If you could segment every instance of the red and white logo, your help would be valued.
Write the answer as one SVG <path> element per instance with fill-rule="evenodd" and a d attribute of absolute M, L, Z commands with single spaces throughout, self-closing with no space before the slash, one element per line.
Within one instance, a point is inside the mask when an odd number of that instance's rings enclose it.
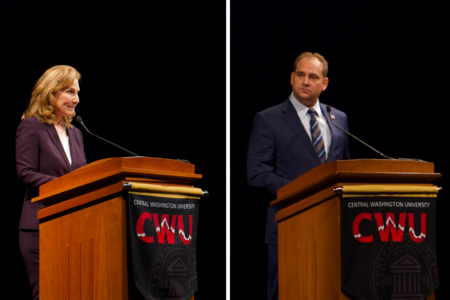
<path fill-rule="evenodd" d="M 157 233 L 158 243 L 163 244 L 167 235 L 167 240 L 168 244 L 175 244 L 176 221 L 178 216 L 178 232 L 180 240 L 185 244 L 189 244 L 192 239 L 192 230 L 193 216 L 189 214 L 189 234 L 187 237 L 184 228 L 183 215 L 173 215 L 171 221 L 168 214 L 162 214 L 160 223 L 158 214 L 152 214 L 145 212 L 142 213 L 137 222 L 136 227 L 137 236 L 143 241 L 147 243 L 154 243 L 154 236 L 147 236 L 144 230 L 144 223 L 147 219 L 151 221 L 153 216 L 154 225 Z"/>
<path fill-rule="evenodd" d="M 389 242 L 389 236 L 392 235 L 392 240 L 395 242 L 402 242 L 406 221 L 406 213 L 400 213 L 398 224 L 394 217 L 394 213 L 386 213 L 386 219 L 383 219 L 382 213 L 373 213 L 377 226 L 381 241 L 384 242 Z M 372 221 L 372 213 L 361 213 L 356 216 L 353 222 L 353 234 L 356 240 L 362 243 L 368 243 L 373 242 L 373 236 L 363 236 L 360 232 L 360 226 L 370 226 L 367 221 L 363 222 L 363 220 L 367 220 Z M 416 235 L 414 219 L 414 213 L 408 213 L 408 219 L 409 231 L 411 238 L 414 242 L 422 242 L 426 237 L 426 213 L 421 213 L 420 217 L 421 223 L 421 230 L 419 235 Z"/>

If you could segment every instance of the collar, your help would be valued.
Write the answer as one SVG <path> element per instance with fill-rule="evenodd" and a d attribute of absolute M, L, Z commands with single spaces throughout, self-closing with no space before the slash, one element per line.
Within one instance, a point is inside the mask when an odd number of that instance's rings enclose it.
<path fill-rule="evenodd" d="M 306 106 L 301 103 L 296 99 L 292 93 L 291 94 L 289 97 L 289 99 L 292 104 L 297 112 L 298 115 L 302 118 L 307 116 L 308 114 L 309 107 Z M 321 118 L 323 115 L 320 105 L 320 103 L 319 98 L 318 100 L 314 106 L 313 108 L 315 109 L 319 117 Z"/>

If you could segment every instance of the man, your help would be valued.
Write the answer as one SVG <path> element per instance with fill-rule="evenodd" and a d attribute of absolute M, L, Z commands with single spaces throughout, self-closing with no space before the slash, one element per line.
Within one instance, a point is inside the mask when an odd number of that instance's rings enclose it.
<path fill-rule="evenodd" d="M 296 58 L 291 76 L 292 94 L 282 103 L 267 109 L 257 114 L 255 118 L 249 144 L 247 162 L 247 173 L 249 185 L 260 188 L 276 197 L 277 190 L 291 181 L 322 163 L 349 158 L 347 135 L 332 124 L 325 104 L 320 103 L 318 97 L 327 87 L 329 80 L 327 76 L 328 64 L 324 57 L 317 53 L 304 52 Z M 269 280 L 268 299 L 278 299 L 278 255 L 277 224 L 275 220 L 275 215 L 282 207 L 272 206 L 268 208 L 266 235 L 265 243 L 269 246 Z M 336 124 L 343 128 L 347 129 L 347 118 L 344 113 L 332 108 L 331 117 Z"/>

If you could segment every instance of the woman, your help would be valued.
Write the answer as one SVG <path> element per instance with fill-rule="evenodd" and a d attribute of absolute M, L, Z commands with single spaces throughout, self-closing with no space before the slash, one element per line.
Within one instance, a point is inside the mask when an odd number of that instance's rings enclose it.
<path fill-rule="evenodd" d="M 81 131 L 71 125 L 72 119 L 75 115 L 75 108 L 79 101 L 78 97 L 80 74 L 73 67 L 61 65 L 47 70 L 35 84 L 29 106 L 22 116 L 22 120 L 18 127 L 16 135 L 16 167 L 19 182 L 26 187 L 26 191 L 19 226 L 19 245 L 27 270 L 34 299 L 39 299 L 39 223 L 37 219 L 37 211 L 45 206 L 39 203 L 32 203 L 31 199 L 39 195 L 39 186 L 85 165 L 86 161 Z"/>

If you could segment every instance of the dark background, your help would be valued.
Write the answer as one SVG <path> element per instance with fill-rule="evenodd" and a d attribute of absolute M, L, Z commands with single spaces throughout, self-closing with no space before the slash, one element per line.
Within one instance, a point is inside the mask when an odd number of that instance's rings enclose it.
<path fill-rule="evenodd" d="M 448 150 L 445 142 L 450 132 L 447 125 L 448 91 L 447 87 L 449 60 L 447 5 L 439 5 L 437 1 L 301 1 L 297 0 L 267 1 L 248 0 L 231 2 L 231 238 L 231 299 L 266 299 L 267 251 L 263 241 L 265 225 L 265 210 L 271 198 L 247 187 L 246 178 L 246 151 L 254 115 L 261 110 L 283 102 L 291 92 L 290 75 L 295 58 L 303 51 L 320 52 L 329 62 L 329 87 L 320 97 L 321 101 L 347 113 L 351 132 L 388 156 L 397 157 L 418 158 L 435 163 L 435 171 L 442 174 L 443 178 L 434 183 L 445 188 L 449 186 L 450 163 L 447 159 Z M 450 261 L 446 255 L 450 249 L 445 245 L 447 237 L 447 212 L 450 206 L 445 193 L 438 197 L 437 212 L 437 247 L 439 276 L 442 287 L 437 292 L 437 299 L 447 299 L 446 288 L 450 275 Z M 379 158 L 376 154 L 350 139 L 350 150 L 352 158 Z"/>
<path fill-rule="evenodd" d="M 225 63 L 225 1 L 169 1 L 93 1 L 87 4 L 77 1 L 33 1 L 3 3 L 0 8 L 1 77 L 3 113 L 1 119 L 2 144 L 1 155 L 3 193 L 0 219 L 2 236 L 1 262 L 2 278 L 0 292 L 0 299 L 31 299 L 26 270 L 21 258 L 18 243 L 18 225 L 24 192 L 17 182 L 15 167 L 15 133 L 23 112 L 27 107 L 34 84 L 47 69 L 55 65 L 66 64 L 73 66 L 82 74 L 80 100 L 77 111 L 90 131 L 116 143 L 142 156 L 189 159 L 196 167 L 196 171 L 205 177 L 193 184 L 209 191 L 211 196 L 201 201 L 197 250 L 198 264 L 198 291 L 194 299 L 225 299 L 225 88 L 226 84 Z M 76 124 L 83 133 L 88 163 L 104 158 L 127 156 L 129 155 L 89 135 Z"/>

